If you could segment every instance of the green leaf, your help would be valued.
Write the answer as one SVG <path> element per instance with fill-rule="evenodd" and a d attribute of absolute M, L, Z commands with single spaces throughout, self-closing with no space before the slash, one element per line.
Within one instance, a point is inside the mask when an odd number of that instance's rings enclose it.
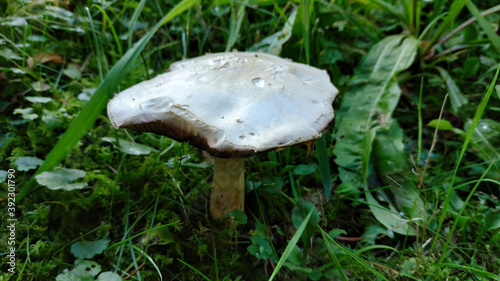
<path fill-rule="evenodd" d="M 310 164 L 302 164 L 298 165 L 298 167 L 293 170 L 293 174 L 302 176 L 311 174 L 315 172 L 317 172 L 316 171 L 318 167 L 316 163 L 312 163 Z"/>
<path fill-rule="evenodd" d="M 371 197 L 369 201 L 371 209 L 377 219 L 385 226 L 392 231 L 405 235 L 415 235 L 416 231 L 411 222 L 421 222 L 425 219 L 433 216 L 425 216 L 425 206 L 424 202 L 420 197 L 417 189 L 414 183 L 408 178 L 410 170 L 408 166 L 407 154 L 404 149 L 403 138 L 403 131 L 395 121 L 389 129 L 380 131 L 375 140 L 373 146 L 373 166 L 382 185 L 389 187 L 378 192 L 385 199 L 389 205 L 390 210 L 385 208 L 380 209 L 381 205 L 368 193 L 366 197 Z M 389 211 L 391 214 L 384 211 Z"/>
<path fill-rule="evenodd" d="M 302 257 L 302 252 L 300 248 L 296 245 L 295 245 L 287 259 L 287 262 L 291 263 L 295 265 L 300 265 L 302 260 L 301 255 Z"/>
<path fill-rule="evenodd" d="M 292 25 L 295 21 L 297 13 L 297 9 L 294 9 L 289 16 L 282 29 L 282 30 L 275 33 L 261 40 L 260 42 L 256 43 L 249 48 L 248 51 L 257 52 L 263 52 L 275 55 L 281 55 L 282 46 L 291 38 L 292 32 Z"/>
<path fill-rule="evenodd" d="M 378 224 L 373 224 L 375 225 L 368 226 L 363 234 L 363 238 L 362 241 L 372 245 L 376 245 L 376 240 L 378 236 L 387 233 L 387 228 L 382 227 Z"/>
<path fill-rule="evenodd" d="M 490 209 L 485 213 L 484 218 L 484 228 L 486 231 L 491 230 L 498 228 L 500 228 L 500 209 L 496 208 L 498 209 L 494 211 L 491 209 Z"/>
<path fill-rule="evenodd" d="M 444 32 L 456 19 L 459 14 L 462 10 L 468 0 L 454 0 L 450 8 L 448 13 L 444 19 L 441 23 L 438 29 L 434 34 L 432 38 L 421 53 L 424 54 L 428 53 L 430 49 L 434 47 Z M 441 13 L 441 10 L 439 8 L 435 8 L 433 13 Z M 437 14 L 430 17 L 433 18 L 437 18 Z M 445 1 L 441 2 L 442 3 Z"/>
<path fill-rule="evenodd" d="M 440 130 L 452 130 L 453 128 L 452 124 L 449 121 L 441 119 L 432 119 L 427 125 L 433 128 L 437 128 Z"/>
<path fill-rule="evenodd" d="M 387 209 L 380 204 L 371 194 L 367 187 L 365 189 L 365 193 L 367 201 L 372 212 L 375 218 L 387 228 L 387 232 L 389 232 L 390 237 L 390 232 L 394 232 L 403 235 L 408 235 L 415 236 L 417 233 L 415 229 L 408 224 L 408 220 L 401 216 L 401 214 L 396 211 Z"/>
<path fill-rule="evenodd" d="M 8 48 L 2 48 L 4 49 L 0 49 L 0 56 L 5 58 L 7 61 L 12 60 L 22 60 L 23 58 L 15 53 L 15 52 Z"/>
<path fill-rule="evenodd" d="M 488 119 L 480 119 L 474 131 L 470 140 L 473 147 L 477 150 L 476 155 L 485 161 L 492 161 L 494 170 L 498 176 L 500 173 L 500 122 L 494 120 Z M 465 131 L 469 131 L 473 121 L 469 119 L 465 123 L 464 127 Z"/>
<path fill-rule="evenodd" d="M 47 97 L 31 96 L 25 96 L 24 98 L 30 102 L 35 103 L 47 103 L 53 100 L 52 99 L 52 98 Z"/>
<path fill-rule="evenodd" d="M 469 129 L 466 135 L 459 155 L 458 160 L 455 165 L 455 169 L 451 178 L 450 188 L 448 190 L 442 209 L 441 214 L 438 221 L 438 225 L 436 231 L 438 233 L 440 232 L 446 216 L 448 212 L 450 205 L 451 196 L 458 170 L 469 143 L 470 142 L 477 127 L 481 120 L 483 114 L 486 109 L 487 105 L 497 81 L 500 71 L 500 63 L 499 63 L 495 74 L 490 84 L 477 108 L 477 109 Z M 441 254 L 440 262 L 442 263 L 447 255 L 447 251 L 449 243 L 454 232 L 450 232 L 448 237 L 445 241 Z M 438 237 L 436 236 L 433 241 L 431 245 L 430 250 L 432 252 L 436 245 Z"/>
<path fill-rule="evenodd" d="M 395 79 L 395 75 L 409 67 L 413 62 L 417 52 L 418 42 L 415 38 L 399 35 L 388 37 L 373 46 L 363 58 L 355 73 L 348 90 L 344 95 L 340 109 L 336 110 L 336 114 L 334 135 L 336 142 L 333 152 L 335 156 L 335 161 L 339 167 L 339 174 L 341 181 L 356 187 L 363 186 L 364 182 L 362 171 L 366 172 L 366 164 L 363 170 L 363 156 L 366 162 L 369 158 L 366 151 L 371 145 L 372 137 L 365 140 L 365 135 L 371 130 L 385 127 L 390 123 L 392 113 L 398 103 L 401 92 Z M 373 130 L 372 134 L 377 133 Z"/>
<path fill-rule="evenodd" d="M 100 274 L 96 280 L 97 281 L 121 281 L 123 280 L 119 274 L 109 271 L 108 271 Z"/>
<path fill-rule="evenodd" d="M 235 209 L 231 211 L 228 214 L 233 217 L 235 223 L 239 224 L 244 225 L 247 223 L 248 218 L 247 216 L 243 210 Z"/>
<path fill-rule="evenodd" d="M 247 249 L 248 252 L 252 255 L 259 259 L 265 260 L 267 259 L 273 255 L 273 251 L 271 246 L 268 241 L 264 238 L 260 236 L 254 234 L 251 238 L 252 244 Z"/>
<path fill-rule="evenodd" d="M 48 172 L 44 172 L 40 174 L 35 177 L 39 184 L 47 187 L 52 190 L 57 190 L 62 189 L 68 191 L 76 189 L 81 189 L 87 186 L 87 183 L 73 183 L 74 180 L 84 177 L 86 174 L 86 172 L 81 170 L 75 169 L 66 169 L 61 169 L 55 170 Z"/>
<path fill-rule="evenodd" d="M 446 70 L 441 67 L 434 67 L 437 69 L 445 83 L 448 90 L 448 94 L 449 94 L 452 111 L 456 114 L 460 113 L 460 108 L 464 105 L 468 103 L 468 100 L 463 95 L 453 79 Z"/>
<path fill-rule="evenodd" d="M 22 118 L 26 120 L 30 120 L 30 121 L 34 120 L 38 118 L 38 115 L 34 113 L 33 112 L 33 108 L 31 107 L 26 107 L 28 108 L 20 109 L 15 109 L 13 113 L 16 114 L 21 114 Z"/>
<path fill-rule="evenodd" d="M 82 72 L 78 69 L 78 67 L 73 64 L 69 64 L 66 69 L 63 70 L 63 74 L 74 80 L 80 80 L 82 76 Z"/>
<path fill-rule="evenodd" d="M 313 210 L 309 221 L 304 230 L 302 238 L 305 240 L 309 239 L 316 231 L 319 223 L 319 215 L 313 203 L 305 201 L 301 201 L 292 209 L 292 221 L 293 225 L 297 228 L 301 225 L 307 216 L 310 211 Z"/>
<path fill-rule="evenodd" d="M 90 100 L 47 156 L 44 162 L 34 175 L 36 175 L 54 168 L 66 156 L 93 125 L 106 106 L 108 101 L 112 96 L 113 91 L 115 91 L 119 84 L 134 65 L 141 52 L 149 41 L 160 27 L 193 6 L 199 2 L 199 0 L 184 0 L 178 4 L 163 17 L 161 21 L 157 24 L 129 50 L 124 55 L 112 68 L 106 77 L 99 86 Z M 34 176 L 16 197 L 17 203 L 30 193 L 36 186 L 36 181 Z"/>
<path fill-rule="evenodd" d="M 43 160 L 40 159 L 36 157 L 18 157 L 15 161 L 15 165 L 17 166 L 17 170 L 22 171 L 28 171 L 34 169 L 43 164 Z"/>
<path fill-rule="evenodd" d="M 74 243 L 71 247 L 71 251 L 76 258 L 81 259 L 90 259 L 106 250 L 110 241 L 108 238 L 107 238 L 95 241 L 81 241 Z"/>
<path fill-rule="evenodd" d="M 273 271 L 273 272 L 268 281 L 272 281 L 274 279 L 285 262 L 291 254 L 293 250 L 296 246 L 298 241 L 303 234 L 304 231 L 309 223 L 309 221 L 314 211 L 318 212 L 317 211 L 313 205 L 308 214 L 297 229 L 296 233 L 294 234 L 292 238 L 289 242 L 277 264 Z"/>
<path fill-rule="evenodd" d="M 56 281 L 95 281 L 94 277 L 98 275 L 101 270 L 101 266 L 95 262 L 91 261 L 81 260 L 77 260 L 75 263 L 75 267 L 69 272 L 67 269 L 56 277 Z"/>
<path fill-rule="evenodd" d="M 240 33 L 242 23 L 246 13 L 245 6 L 246 5 L 241 4 L 235 10 L 234 3 L 235 2 L 231 2 L 232 10 L 232 14 L 230 18 L 230 28 L 225 51 L 229 53 L 236 42 Z"/>
<path fill-rule="evenodd" d="M 316 154 L 318 161 L 319 168 L 321 176 L 324 192 L 326 197 L 326 201 L 329 201 L 331 193 L 331 177 L 329 159 L 327 147 L 325 137 L 327 136 L 323 135 L 316 141 Z"/>
<path fill-rule="evenodd" d="M 463 70 L 464 76 L 468 78 L 474 78 L 480 68 L 480 62 L 478 58 L 474 57 L 470 57 L 465 60 L 463 66 Z"/>
<path fill-rule="evenodd" d="M 329 232 L 328 231 L 328 236 L 332 238 L 333 239 L 337 237 L 338 236 L 342 235 L 346 235 L 348 233 L 345 230 L 341 229 L 334 229 Z"/>
<path fill-rule="evenodd" d="M 309 64 L 310 62 L 310 53 L 311 45 L 310 47 L 311 35 L 311 21 L 316 18 L 314 11 L 314 0 L 300 0 L 299 10 L 298 12 L 299 26 L 302 27 L 301 33 L 303 40 L 304 47 L 306 58 L 306 63 Z"/>
<path fill-rule="evenodd" d="M 277 193 L 281 191 L 283 185 L 283 181 L 279 177 L 273 176 L 266 176 L 262 178 L 262 184 L 260 188 L 261 189 L 272 194 L 273 194 Z"/>
<path fill-rule="evenodd" d="M 166 245 L 175 242 L 175 240 L 174 235 L 170 229 L 165 227 L 166 228 L 163 228 L 155 229 L 143 234 L 140 239 L 140 242 L 144 245 L 149 245 L 153 244 Z"/>
<path fill-rule="evenodd" d="M 129 141 L 121 139 L 117 139 L 113 137 L 103 137 L 102 140 L 108 142 L 113 143 L 114 146 L 117 142 L 119 145 L 119 147 L 123 153 L 131 155 L 146 155 L 150 153 L 152 152 L 150 151 L 156 151 L 155 149 L 149 146 L 144 145 Z"/>
<path fill-rule="evenodd" d="M 498 54 L 499 52 L 500 54 L 500 38 L 496 33 L 496 31 L 492 28 L 492 24 L 485 19 L 477 8 L 472 1 L 467 1 L 466 4 L 467 8 L 476 19 L 478 23 L 481 27 L 496 50 Z"/>

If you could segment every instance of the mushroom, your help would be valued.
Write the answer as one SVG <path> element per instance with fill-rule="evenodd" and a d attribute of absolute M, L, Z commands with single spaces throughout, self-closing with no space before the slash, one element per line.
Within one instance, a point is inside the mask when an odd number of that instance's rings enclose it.
<path fill-rule="evenodd" d="M 133 86 L 114 97 L 108 104 L 108 115 L 114 128 L 128 128 L 133 130 L 152 132 L 170 137 L 178 141 L 186 141 L 215 157 L 214 170 L 214 183 L 211 194 L 210 205 L 210 214 L 214 220 L 235 209 L 244 209 L 244 158 L 258 153 L 275 149 L 280 149 L 300 143 L 313 143 L 328 126 L 334 117 L 332 103 L 338 92 L 332 83 L 326 71 L 264 53 L 236 52 L 208 54 L 195 58 L 173 63 L 168 72 Z"/>

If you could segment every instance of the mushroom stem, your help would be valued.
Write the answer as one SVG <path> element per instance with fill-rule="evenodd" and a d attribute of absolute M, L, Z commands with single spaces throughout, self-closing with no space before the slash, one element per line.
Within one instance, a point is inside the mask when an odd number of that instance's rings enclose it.
<path fill-rule="evenodd" d="M 210 214 L 213 219 L 220 219 L 222 216 L 235 209 L 244 210 L 244 196 L 245 192 L 244 177 L 244 159 L 242 158 L 225 159 L 219 158 L 215 158 L 214 169 L 214 184 L 211 192 L 210 203 Z"/>

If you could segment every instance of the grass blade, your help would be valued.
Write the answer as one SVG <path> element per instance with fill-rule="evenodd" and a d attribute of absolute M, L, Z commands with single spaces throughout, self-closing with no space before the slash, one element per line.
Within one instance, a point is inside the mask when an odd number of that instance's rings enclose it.
<path fill-rule="evenodd" d="M 44 162 L 21 191 L 16 198 L 17 203 L 21 200 L 35 188 L 37 183 L 35 176 L 41 173 L 52 169 L 61 162 L 64 158 L 95 122 L 105 107 L 113 92 L 118 86 L 132 67 L 146 45 L 160 27 L 174 18 L 198 2 L 198 0 L 184 0 L 176 6 L 142 38 L 130 49 L 124 55 L 112 68 L 109 73 L 97 89 L 92 97 L 61 138 L 47 156 Z"/>
<path fill-rule="evenodd" d="M 327 249 L 333 260 L 335 265 L 339 272 L 339 274 L 343 281 L 347 281 L 348 280 L 344 272 L 336 255 L 331 246 L 331 242 L 327 239 L 328 234 L 322 229 L 320 229 L 321 233 L 323 239 Z"/>
<path fill-rule="evenodd" d="M 330 169 L 329 160 L 325 138 L 325 135 L 324 135 L 318 139 L 316 143 L 316 150 L 318 161 L 322 182 L 326 198 L 328 202 L 331 194 L 331 176 Z"/>
<path fill-rule="evenodd" d="M 232 13 L 230 21 L 230 31 L 225 50 L 226 52 L 230 52 L 237 40 L 240 33 L 242 23 L 246 13 L 245 10 L 246 7 L 243 4 L 239 5 L 237 9 L 235 9 L 233 1 L 232 3 L 231 1 Z"/>
<path fill-rule="evenodd" d="M 454 0 L 451 6 L 448 14 L 434 35 L 430 42 L 426 47 L 422 53 L 426 55 L 433 46 L 434 48 L 434 46 L 444 32 L 449 26 L 454 21 L 461 11 L 465 5 L 468 0 Z M 434 11 L 438 11 L 437 9 Z"/>
<path fill-rule="evenodd" d="M 146 2 L 146 0 L 141 0 L 143 1 L 140 1 L 136 8 L 135 7 L 134 12 L 131 18 L 129 23 L 128 40 L 128 48 L 129 46 L 129 49 L 132 44 L 133 35 L 134 31 L 134 27 L 138 20 L 140 14 L 143 9 Z"/>
<path fill-rule="evenodd" d="M 271 276 L 268 280 L 271 281 L 275 278 L 277 274 L 291 253 L 293 249 L 302 235 L 313 213 L 314 209 L 314 207 L 313 207 L 305 218 L 304 220 L 290 241 L 285 249 L 285 250 L 274 270 Z"/>
<path fill-rule="evenodd" d="M 363 267 L 369 270 L 375 274 L 377 276 L 383 280 L 388 280 L 388 279 L 384 277 L 381 273 L 377 272 L 373 267 L 363 260 L 350 250 L 339 244 L 333 239 L 330 236 L 326 235 L 326 238 L 330 241 L 328 242 L 332 243 L 343 250 L 345 254 L 352 258 L 353 259 L 357 262 Z"/>
<path fill-rule="evenodd" d="M 491 25 L 481 14 L 477 8 L 471 1 L 467 1 L 466 5 L 469 10 L 471 13 L 476 19 L 478 23 L 486 34 L 490 41 L 497 51 L 499 54 L 500 52 L 500 38 L 491 27 Z"/>
<path fill-rule="evenodd" d="M 433 251 L 436 245 L 439 234 L 450 204 L 451 196 L 453 190 L 454 182 L 457 176 L 457 171 L 463 157 L 474 132 L 485 110 L 487 104 L 495 86 L 500 70 L 500 64 L 499 64 L 495 75 L 485 95 L 481 101 L 477 109 L 471 126 L 468 131 L 461 150 L 451 181 L 443 206 L 441 215 L 439 219 L 438 226 L 436 230 L 437 235 L 435 237 L 431 246 L 430 251 L 431 252 Z M 442 250 L 440 254 L 440 264 L 445 260 L 446 255 L 448 243 L 446 243 Z"/>
<path fill-rule="evenodd" d="M 191 265 L 187 263 L 180 259 L 176 259 L 180 262 L 191 269 L 202 277 L 203 277 L 204 280 L 211 281 L 211 279 L 209 278 L 200 271 Z"/>
<path fill-rule="evenodd" d="M 313 7 L 314 0 L 302 0 L 299 7 L 301 16 L 300 18 L 302 25 L 302 34 L 304 42 L 306 58 L 306 63 L 310 65 L 310 34 L 311 30 L 310 28 L 311 20 L 310 16 L 311 10 L 312 5 Z"/>

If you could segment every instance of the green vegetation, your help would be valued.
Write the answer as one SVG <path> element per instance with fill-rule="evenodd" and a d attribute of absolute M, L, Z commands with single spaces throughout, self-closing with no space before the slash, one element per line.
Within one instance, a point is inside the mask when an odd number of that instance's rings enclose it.
<path fill-rule="evenodd" d="M 288 1 L 253 0 L 200 2 L 196 0 L 172 1 L 29 1 L 9 0 L 0 2 L 0 187 L 0 218 L 3 228 L 0 234 L 0 280 L 395 280 L 500 280 L 500 87 L 498 81 L 500 65 L 499 6 L 497 1 L 438 0 Z M 172 62 L 212 52 L 236 50 L 272 53 L 327 70 L 340 93 L 334 104 L 336 119 L 307 158 L 307 147 L 298 146 L 246 159 L 246 211 L 233 211 L 234 224 L 209 220 L 207 203 L 213 175 L 211 159 L 197 149 L 159 135 L 112 129 L 105 111 L 107 101 L 117 92 L 165 71 Z M 15 189 L 16 201 L 9 195 Z"/>

